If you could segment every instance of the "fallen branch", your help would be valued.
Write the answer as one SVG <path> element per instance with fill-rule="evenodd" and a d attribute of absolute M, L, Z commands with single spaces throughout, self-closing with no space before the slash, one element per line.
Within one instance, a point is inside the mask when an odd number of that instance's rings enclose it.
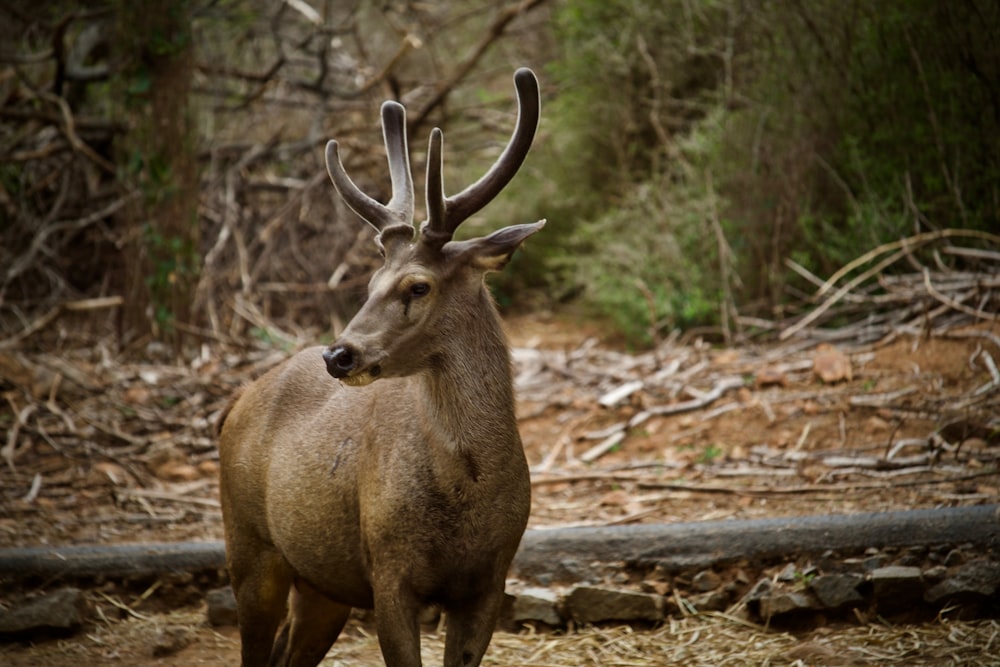
<path fill-rule="evenodd" d="M 859 553 L 869 548 L 924 546 L 965 543 L 984 549 L 1000 548 L 1000 504 L 968 507 L 892 512 L 727 521 L 535 530 L 525 534 L 512 568 L 513 575 L 528 579 L 551 574 L 552 564 L 568 560 L 592 567 L 624 562 L 628 565 L 652 567 L 657 566 L 668 571 L 679 571 L 749 560 L 787 559 L 800 555 L 817 555 L 831 550 L 842 556 Z"/>
<path fill-rule="evenodd" d="M 115 296 L 64 303 L 57 305 L 35 320 L 16 335 L 0 341 L 0 349 L 9 349 L 15 347 L 24 340 L 42 329 L 66 312 L 76 312 L 112 308 L 123 305 L 124 301 L 121 296 Z"/>
<path fill-rule="evenodd" d="M 845 515 L 830 515 L 769 519 L 528 530 L 524 536 L 512 567 L 512 574 L 528 580 L 552 574 L 553 563 L 569 560 L 597 568 L 618 563 L 677 571 L 731 563 L 743 560 L 764 561 L 835 551 L 841 558 L 875 548 L 968 544 L 983 550 L 1000 548 L 999 505 L 978 506 Z M 61 579 L 90 577 L 123 578 L 223 569 L 225 565 L 224 545 L 221 541 L 175 543 L 0 549 L 0 579 L 7 581 L 29 578 Z"/>
<path fill-rule="evenodd" d="M 691 400 L 673 404 L 649 408 L 635 415 L 628 423 L 628 428 L 633 428 L 643 423 L 653 416 L 661 416 L 675 414 L 701 408 L 712 403 L 717 400 L 728 391 L 745 386 L 746 382 L 742 377 L 728 377 L 718 380 L 711 390 Z"/>

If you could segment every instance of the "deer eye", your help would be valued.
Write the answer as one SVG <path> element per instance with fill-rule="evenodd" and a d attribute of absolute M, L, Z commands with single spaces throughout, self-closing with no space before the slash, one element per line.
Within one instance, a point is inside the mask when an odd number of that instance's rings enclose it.
<path fill-rule="evenodd" d="M 417 298 L 425 296 L 430 292 L 430 285 L 425 282 L 416 282 L 411 285 L 409 289 L 410 296 Z"/>

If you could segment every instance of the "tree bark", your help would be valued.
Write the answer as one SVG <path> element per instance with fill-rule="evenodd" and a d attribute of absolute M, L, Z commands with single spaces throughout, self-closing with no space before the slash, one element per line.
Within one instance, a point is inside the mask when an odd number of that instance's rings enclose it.
<path fill-rule="evenodd" d="M 198 214 L 198 181 L 193 123 L 189 100 L 194 64 L 189 0 L 151 0 L 147 2 L 116 1 L 117 31 L 116 39 L 119 92 L 116 97 L 129 130 L 120 148 L 118 163 L 127 166 L 127 176 L 143 196 L 125 212 L 124 285 L 126 300 L 124 315 L 125 340 L 151 335 L 172 344 L 178 351 L 182 344 L 181 332 L 173 325 L 177 322 L 190 322 L 192 299 L 200 261 Z"/>
<path fill-rule="evenodd" d="M 551 574 L 557 565 L 570 559 L 579 565 L 572 570 L 618 563 L 630 566 L 656 566 L 673 572 L 728 564 L 744 560 L 760 564 L 831 551 L 839 558 L 854 556 L 870 548 L 880 549 L 919 546 L 971 545 L 984 551 L 1000 549 L 1000 504 L 958 508 L 749 520 L 530 530 L 525 535 L 512 567 L 512 575 L 531 580 L 543 574 Z M 174 572 L 198 572 L 226 567 L 222 541 L 178 543 L 0 549 L 0 581 L 32 577 L 54 578 L 93 577 L 138 577 Z"/>

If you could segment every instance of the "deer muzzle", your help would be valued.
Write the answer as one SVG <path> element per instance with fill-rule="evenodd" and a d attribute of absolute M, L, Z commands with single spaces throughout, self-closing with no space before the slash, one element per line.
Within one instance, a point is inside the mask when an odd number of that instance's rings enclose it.
<path fill-rule="evenodd" d="M 351 386 L 360 386 L 369 384 L 381 375 L 381 367 L 378 363 L 366 366 L 362 362 L 362 354 L 347 344 L 336 344 L 325 349 L 322 354 L 328 373 L 332 376 Z"/>

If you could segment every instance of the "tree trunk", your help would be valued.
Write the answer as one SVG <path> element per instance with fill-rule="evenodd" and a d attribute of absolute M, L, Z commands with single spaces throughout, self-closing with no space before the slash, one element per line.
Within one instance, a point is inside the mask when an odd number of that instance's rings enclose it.
<path fill-rule="evenodd" d="M 117 163 L 127 166 L 127 177 L 143 196 L 125 212 L 124 275 L 125 306 L 123 340 L 132 341 L 149 336 L 171 343 L 178 352 L 184 342 L 176 324 L 191 322 L 191 304 L 199 266 L 198 188 L 193 121 L 188 102 L 194 65 L 189 0 L 150 0 L 146 2 L 116 1 L 117 26 L 115 44 L 121 90 L 114 96 L 128 128 Z"/>

